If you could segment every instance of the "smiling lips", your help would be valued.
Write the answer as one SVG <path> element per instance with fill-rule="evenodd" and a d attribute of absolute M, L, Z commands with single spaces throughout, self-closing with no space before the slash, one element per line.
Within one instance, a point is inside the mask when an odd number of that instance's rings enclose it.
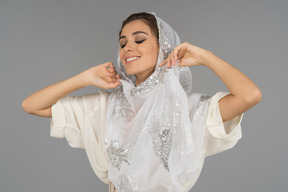
<path fill-rule="evenodd" d="M 131 56 L 133 57 L 129 57 L 125 58 L 125 60 L 127 64 L 139 59 L 141 57 L 139 56 Z"/>

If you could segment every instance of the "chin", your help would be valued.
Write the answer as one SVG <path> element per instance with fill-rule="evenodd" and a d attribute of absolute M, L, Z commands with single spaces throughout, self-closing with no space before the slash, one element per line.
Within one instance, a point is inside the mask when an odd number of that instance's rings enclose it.
<path fill-rule="evenodd" d="M 126 68 L 126 73 L 129 75 L 135 75 L 136 73 L 136 71 L 131 70 L 127 70 Z"/>
<path fill-rule="evenodd" d="M 127 68 L 125 68 L 127 74 L 130 75 L 136 75 L 137 73 L 138 71 L 139 73 L 139 69 L 134 69 L 131 67 Z"/>

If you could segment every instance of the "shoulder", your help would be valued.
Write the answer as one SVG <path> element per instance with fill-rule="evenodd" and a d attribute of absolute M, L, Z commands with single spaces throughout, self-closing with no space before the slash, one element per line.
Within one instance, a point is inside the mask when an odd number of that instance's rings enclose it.
<path fill-rule="evenodd" d="M 80 96 L 75 96 L 79 98 L 77 99 L 81 98 L 84 102 L 90 102 L 95 103 L 95 101 L 102 99 L 108 99 L 108 98 L 110 94 L 110 92 L 106 90 L 102 89 L 100 90 L 99 91 L 99 92 L 92 93 Z"/>
<path fill-rule="evenodd" d="M 81 97 L 83 104 L 84 108 L 87 112 L 91 112 L 103 107 L 105 107 L 107 104 L 110 93 L 111 92 L 102 89 L 98 92 L 89 94 L 81 96 Z"/>

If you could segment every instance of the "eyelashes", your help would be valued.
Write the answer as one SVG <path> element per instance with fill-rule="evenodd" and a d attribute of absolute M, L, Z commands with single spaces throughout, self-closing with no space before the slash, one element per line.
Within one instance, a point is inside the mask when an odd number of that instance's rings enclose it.
<path fill-rule="evenodd" d="M 138 44 L 140 44 L 146 40 L 147 39 L 142 39 L 144 40 L 136 41 L 134 41 Z"/>
<path fill-rule="evenodd" d="M 143 42 L 147 39 L 142 39 L 144 40 L 136 41 L 134 42 L 138 44 L 144 43 Z M 119 46 L 122 48 L 124 48 L 126 46 L 126 42 L 125 44 Z"/>
<path fill-rule="evenodd" d="M 146 40 L 147 39 L 142 39 L 144 40 L 136 41 L 134 41 L 138 44 L 140 44 Z"/>

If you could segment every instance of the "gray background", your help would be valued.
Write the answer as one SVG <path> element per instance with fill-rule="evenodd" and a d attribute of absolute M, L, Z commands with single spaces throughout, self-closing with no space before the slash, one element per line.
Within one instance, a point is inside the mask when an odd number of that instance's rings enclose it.
<path fill-rule="evenodd" d="M 108 191 L 108 187 L 99 180 L 90 166 L 84 150 L 70 148 L 65 139 L 57 139 L 49 137 L 49 119 L 28 115 L 21 109 L 21 102 L 30 94 L 48 85 L 70 77 L 95 65 L 110 61 L 115 62 L 118 48 L 117 36 L 122 20 L 132 13 L 142 11 L 154 11 L 177 31 L 182 41 L 187 41 L 208 50 L 241 70 L 259 86 L 263 93 L 262 101 L 246 113 L 242 124 L 243 137 L 232 150 L 207 158 L 204 168 L 197 183 L 191 191 L 211 191 L 256 192 L 287 191 L 288 166 L 287 141 L 287 80 L 288 28 L 287 24 L 288 14 L 288 0 L 191 0 L 187 1 L 171 0 L 140 0 L 97 1 L 87 0 L 0 0 L 0 95 L 1 124 L 0 133 L 0 192 L 46 192 Z M 211 95 L 226 89 L 222 82 L 207 67 L 192 67 L 194 91 Z M 80 95 L 97 91 L 97 88 L 90 87 L 75 92 L 74 95 Z"/>

